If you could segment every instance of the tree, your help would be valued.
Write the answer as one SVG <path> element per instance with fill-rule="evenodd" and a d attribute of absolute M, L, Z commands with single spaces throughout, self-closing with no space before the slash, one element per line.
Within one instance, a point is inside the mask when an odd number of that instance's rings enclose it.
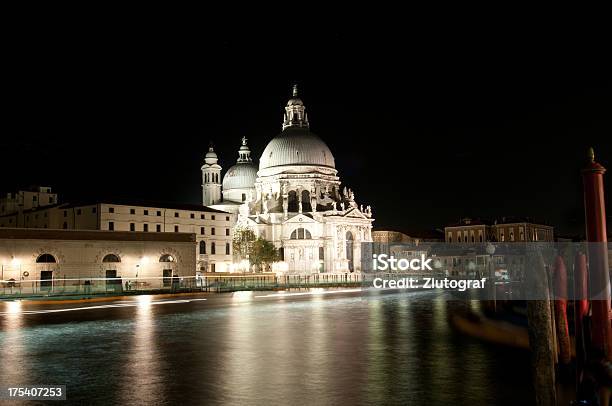
<path fill-rule="evenodd" d="M 274 244 L 260 237 L 257 237 L 251 228 L 245 227 L 237 227 L 234 232 L 233 241 L 233 250 L 235 258 L 239 260 L 248 259 L 250 265 L 254 265 L 258 273 L 269 268 L 272 263 L 281 260 L 280 255 Z"/>
<path fill-rule="evenodd" d="M 252 243 L 249 255 L 249 260 L 252 265 L 255 265 L 257 271 L 262 272 L 269 269 L 269 268 L 272 263 L 280 260 L 280 255 L 278 249 L 274 245 L 274 244 L 260 237 Z"/>
<path fill-rule="evenodd" d="M 248 258 L 251 250 L 251 247 L 256 238 L 255 234 L 252 229 L 244 226 L 237 226 L 234 231 L 232 244 L 233 246 L 233 251 L 234 255 L 238 260 L 242 260 Z"/>

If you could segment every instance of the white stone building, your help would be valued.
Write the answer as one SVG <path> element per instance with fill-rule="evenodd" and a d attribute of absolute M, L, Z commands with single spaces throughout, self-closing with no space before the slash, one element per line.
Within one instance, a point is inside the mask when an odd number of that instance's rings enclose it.
<path fill-rule="evenodd" d="M 4 281 L 0 287 L 0 294 L 23 293 L 94 293 L 125 290 L 125 282 L 130 281 L 130 289 L 149 290 L 170 288 L 173 281 L 180 282 L 183 287 L 195 285 L 196 249 L 194 233 L 163 233 L 35 229 L 0 228 L 0 279 Z"/>
<path fill-rule="evenodd" d="M 242 140 L 237 164 L 228 170 L 223 179 L 223 202 L 211 206 L 215 208 L 239 213 L 237 226 L 251 228 L 258 235 L 274 243 L 281 251 L 286 273 L 330 273 L 361 272 L 361 243 L 372 242 L 371 230 L 373 221 L 371 208 L 358 204 L 352 190 L 341 186 L 333 155 L 323 140 L 310 131 L 305 107 L 294 86 L 293 97 L 287 102 L 281 133 L 270 141 L 261 156 L 258 172 L 252 163 L 246 139 Z M 215 178 L 207 175 L 216 163 L 217 156 L 209 156 L 212 150 L 206 156 L 206 164 L 202 169 L 204 180 L 204 205 L 211 202 L 206 191 L 218 187 L 206 184 Z"/>
<path fill-rule="evenodd" d="M 146 202 L 114 199 L 110 201 L 95 202 L 65 203 L 40 207 L 0 216 L 0 228 L 10 228 L 14 227 L 36 229 L 91 230 L 126 232 L 163 233 L 195 233 L 194 245 L 197 245 L 197 266 L 192 271 L 193 276 L 197 272 L 226 272 L 231 270 L 232 260 L 232 231 L 237 219 L 237 214 L 224 212 L 199 205 Z"/>

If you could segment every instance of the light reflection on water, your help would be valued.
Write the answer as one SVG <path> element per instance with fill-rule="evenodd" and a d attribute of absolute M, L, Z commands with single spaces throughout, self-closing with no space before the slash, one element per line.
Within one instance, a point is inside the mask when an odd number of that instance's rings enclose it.
<path fill-rule="evenodd" d="M 458 335 L 447 324 L 448 302 L 435 298 L 435 293 L 419 293 L 289 296 L 256 298 L 262 293 L 240 292 L 209 297 L 207 302 L 152 306 L 143 295 L 139 306 L 42 315 L 23 315 L 18 312 L 1 316 L 3 329 L 0 333 L 0 365 L 10 383 L 68 383 L 68 399 L 76 403 L 103 404 L 186 404 L 273 405 L 378 404 L 455 405 L 528 404 L 530 398 L 527 354 L 507 352 Z"/>
<path fill-rule="evenodd" d="M 138 303 L 132 325 L 131 340 L 126 349 L 126 359 L 124 371 L 119 390 L 120 398 L 124 404 L 152 404 L 164 400 L 164 382 L 161 378 L 160 367 L 160 356 L 156 341 L 156 329 L 155 316 L 152 311 L 151 296 L 144 295 L 137 298 Z"/>
<path fill-rule="evenodd" d="M 18 301 L 4 302 L 2 311 L 6 313 L 3 318 L 1 339 L 0 342 L 0 366 L 1 376 L 0 383 L 7 382 L 24 382 L 27 378 L 27 372 L 23 366 L 23 362 L 26 351 L 25 347 L 24 334 L 22 328 L 23 321 L 21 315 L 22 303 Z"/>

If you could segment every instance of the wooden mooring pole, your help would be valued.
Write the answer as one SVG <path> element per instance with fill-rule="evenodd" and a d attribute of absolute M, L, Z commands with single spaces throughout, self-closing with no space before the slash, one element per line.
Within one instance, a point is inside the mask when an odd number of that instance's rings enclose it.
<path fill-rule="evenodd" d="M 556 406 L 555 367 L 555 358 L 553 329 L 548 276 L 541 252 L 531 252 L 529 256 L 531 272 L 528 272 L 529 283 L 537 296 L 537 300 L 527 300 L 527 309 L 529 340 L 531 351 L 532 380 L 534 387 L 537 406 Z"/>

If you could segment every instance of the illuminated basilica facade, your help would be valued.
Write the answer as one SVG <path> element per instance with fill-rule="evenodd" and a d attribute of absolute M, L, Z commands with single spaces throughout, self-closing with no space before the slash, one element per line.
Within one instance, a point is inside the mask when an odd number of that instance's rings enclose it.
<path fill-rule="evenodd" d="M 358 204 L 354 192 L 346 186 L 342 187 L 331 151 L 322 139 L 310 131 L 306 109 L 294 85 L 292 98 L 287 102 L 281 133 L 271 140 L 262 153 L 258 167 L 253 163 L 247 139 L 243 138 L 238 152 L 239 157 L 235 165 L 229 168 L 221 180 L 221 168 L 213 148 L 209 149 L 202 167 L 203 191 L 203 205 L 239 214 L 236 227 L 249 227 L 255 234 L 273 242 L 282 254 L 284 271 L 293 274 L 361 272 L 361 242 L 372 242 L 372 212 L 370 207 Z"/>

